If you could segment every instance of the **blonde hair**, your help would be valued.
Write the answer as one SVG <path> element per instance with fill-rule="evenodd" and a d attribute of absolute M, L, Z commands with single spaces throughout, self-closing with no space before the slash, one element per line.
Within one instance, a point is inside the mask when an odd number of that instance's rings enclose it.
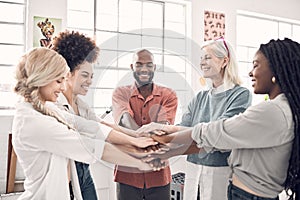
<path fill-rule="evenodd" d="M 237 85 L 241 85 L 242 82 L 238 71 L 238 66 L 234 50 L 230 43 L 224 39 L 222 37 L 221 39 L 215 40 L 211 40 L 207 41 L 202 45 L 201 50 L 205 47 L 209 47 L 212 51 L 216 57 L 221 58 L 228 57 L 229 60 L 227 66 L 225 67 L 223 80 L 225 85 L 229 85 L 232 84 Z"/>
<path fill-rule="evenodd" d="M 39 88 L 48 84 L 65 76 L 69 70 L 66 62 L 63 57 L 56 52 L 47 48 L 43 47 L 39 47 L 31 50 L 21 57 L 21 59 L 17 66 L 16 71 L 16 75 L 17 83 L 14 89 L 16 93 L 24 97 L 25 101 L 31 103 L 34 108 L 38 111 L 46 115 L 56 118 L 59 122 L 64 124 L 71 128 L 73 128 L 57 114 L 49 109 L 45 107 L 44 103 L 40 100 L 39 93 Z"/>

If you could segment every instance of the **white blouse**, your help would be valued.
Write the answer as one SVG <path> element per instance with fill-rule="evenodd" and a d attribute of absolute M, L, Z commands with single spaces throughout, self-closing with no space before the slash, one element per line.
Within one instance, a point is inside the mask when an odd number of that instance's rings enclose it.
<path fill-rule="evenodd" d="M 86 163 L 93 163 L 101 160 L 105 143 L 102 139 L 92 138 L 81 135 L 76 131 L 70 130 L 64 124 L 60 123 L 54 118 L 43 114 L 35 110 L 32 105 L 26 102 L 21 102 L 17 104 L 12 127 L 12 132 L 13 136 L 12 143 L 20 164 L 22 166 L 26 178 L 24 184 L 25 191 L 19 199 L 41 200 L 66 199 L 70 198 L 68 183 L 68 174 L 67 167 L 69 159 L 76 160 Z M 65 112 L 62 114 L 67 118 L 72 119 L 77 130 L 81 132 L 92 133 L 97 136 L 101 135 L 105 137 L 111 130 L 105 129 L 109 132 L 103 133 L 100 123 L 93 121 L 86 120 L 83 118 Z M 60 113 L 64 111 L 59 110 L 53 103 L 48 106 Z"/>

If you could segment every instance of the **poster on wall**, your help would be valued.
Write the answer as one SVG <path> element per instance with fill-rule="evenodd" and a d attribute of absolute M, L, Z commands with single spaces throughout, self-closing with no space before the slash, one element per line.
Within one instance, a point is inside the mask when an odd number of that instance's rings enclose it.
<path fill-rule="evenodd" d="M 211 11 L 204 11 L 204 41 L 210 40 L 222 37 L 223 36 L 224 38 L 225 34 L 225 14 Z"/>
<path fill-rule="evenodd" d="M 33 47 L 45 47 L 50 48 L 51 46 L 52 39 L 61 31 L 62 21 L 61 19 L 45 17 L 34 16 L 33 33 Z"/>

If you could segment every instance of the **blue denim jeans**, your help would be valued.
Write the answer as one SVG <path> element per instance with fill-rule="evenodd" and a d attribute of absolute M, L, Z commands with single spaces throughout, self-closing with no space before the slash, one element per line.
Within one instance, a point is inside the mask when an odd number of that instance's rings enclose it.
<path fill-rule="evenodd" d="M 257 196 L 247 192 L 233 185 L 231 181 L 230 182 L 228 188 L 228 200 L 279 200 L 279 197 L 273 198 L 266 198 Z"/>
<path fill-rule="evenodd" d="M 81 192 L 83 199 L 84 200 L 97 200 L 97 196 L 93 180 L 90 173 L 89 169 L 89 165 L 87 164 L 75 161 L 76 168 L 80 186 Z"/>

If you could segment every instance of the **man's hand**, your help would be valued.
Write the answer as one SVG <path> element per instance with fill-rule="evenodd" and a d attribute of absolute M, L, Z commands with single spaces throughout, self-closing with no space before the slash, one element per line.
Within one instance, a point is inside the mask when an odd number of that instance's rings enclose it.
<path fill-rule="evenodd" d="M 154 168 L 153 169 L 153 171 L 159 171 L 167 166 L 168 161 L 164 161 L 160 159 L 155 159 L 150 162 L 147 163 L 151 166 L 150 167 Z"/>

